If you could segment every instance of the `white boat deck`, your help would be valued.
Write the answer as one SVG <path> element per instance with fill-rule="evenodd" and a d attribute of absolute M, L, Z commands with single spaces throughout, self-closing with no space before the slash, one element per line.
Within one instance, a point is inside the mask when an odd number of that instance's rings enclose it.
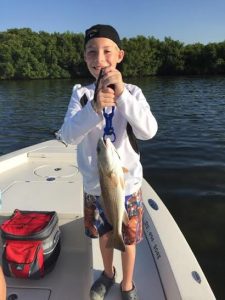
<path fill-rule="evenodd" d="M 56 210 L 59 216 L 60 227 L 62 234 L 62 247 L 59 259 L 53 271 L 41 280 L 30 280 L 7 278 L 7 295 L 17 294 L 18 300 L 75 300 L 88 300 L 90 287 L 94 279 L 99 275 L 103 268 L 97 240 L 91 240 L 85 236 L 83 224 L 83 200 L 82 179 L 76 165 L 75 149 L 71 146 L 67 147 L 55 140 L 40 144 L 0 157 L 0 186 L 2 197 L 0 216 L 1 222 L 17 208 L 27 210 Z M 145 236 L 143 242 L 138 245 L 134 279 L 139 292 L 140 300 L 182 300 L 210 300 L 215 298 L 199 265 L 173 219 L 161 201 L 145 180 L 143 186 L 144 202 L 146 207 L 144 220 Z M 117 271 L 117 281 L 107 297 L 108 300 L 120 300 L 120 295 L 119 285 L 122 279 L 122 274 L 119 251 L 115 251 L 114 261 Z M 149 198 L 155 200 L 158 207 L 157 211 L 148 205 Z M 193 278 L 193 271 L 197 272 L 201 279 L 200 283 Z"/>

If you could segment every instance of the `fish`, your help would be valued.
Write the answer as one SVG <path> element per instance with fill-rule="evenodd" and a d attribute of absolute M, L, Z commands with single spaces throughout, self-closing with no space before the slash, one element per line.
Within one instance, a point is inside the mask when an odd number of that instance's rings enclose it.
<path fill-rule="evenodd" d="M 124 252 L 125 250 L 125 244 L 122 235 L 122 222 L 126 225 L 128 224 L 129 220 L 127 212 L 125 208 L 125 189 L 124 172 L 128 172 L 127 168 L 123 168 L 120 158 L 114 146 L 109 138 L 106 139 L 100 138 L 97 144 L 97 162 L 99 175 L 99 179 L 101 191 L 101 195 L 100 199 L 103 210 L 107 220 L 112 227 L 112 232 L 106 245 L 107 248 L 114 248 Z"/>

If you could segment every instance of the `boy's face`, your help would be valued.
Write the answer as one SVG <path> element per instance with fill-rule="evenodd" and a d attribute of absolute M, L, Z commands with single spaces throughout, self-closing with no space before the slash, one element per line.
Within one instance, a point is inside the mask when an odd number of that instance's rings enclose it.
<path fill-rule="evenodd" d="M 97 79 L 100 71 L 103 68 L 110 66 L 116 68 L 116 65 L 121 62 L 124 56 L 124 51 L 119 49 L 117 45 L 111 40 L 107 38 L 94 38 L 90 40 L 89 40 L 86 45 L 84 54 L 84 58 L 88 68 L 91 74 Z"/>

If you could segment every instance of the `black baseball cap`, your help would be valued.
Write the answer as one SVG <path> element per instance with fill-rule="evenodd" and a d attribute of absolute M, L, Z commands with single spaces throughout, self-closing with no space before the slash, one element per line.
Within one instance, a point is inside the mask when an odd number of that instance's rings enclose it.
<path fill-rule="evenodd" d="M 87 42 L 92 39 L 94 38 L 98 38 L 102 37 L 110 39 L 117 44 L 118 47 L 121 48 L 121 43 L 119 35 L 117 31 L 112 26 L 108 25 L 96 24 L 98 25 L 95 25 L 85 31 L 85 35 L 84 46 L 86 46 Z"/>

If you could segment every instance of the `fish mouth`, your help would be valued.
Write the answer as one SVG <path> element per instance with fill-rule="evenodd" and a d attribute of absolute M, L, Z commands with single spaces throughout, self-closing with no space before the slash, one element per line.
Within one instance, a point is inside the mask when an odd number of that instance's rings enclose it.
<path fill-rule="evenodd" d="M 110 142 L 111 142 L 109 138 L 104 139 L 103 137 L 103 143 L 105 147 L 105 148 L 109 147 Z"/>
<path fill-rule="evenodd" d="M 109 138 L 107 137 L 106 139 L 102 137 L 100 140 L 104 147 L 105 147 L 106 149 L 109 144 Z"/>
<path fill-rule="evenodd" d="M 102 147 L 104 147 L 106 149 L 107 148 L 106 143 L 106 141 L 102 138 L 100 138 L 97 144 L 97 148 L 96 149 L 98 154 L 100 154 Z"/>
<path fill-rule="evenodd" d="M 103 137 L 101 138 L 100 138 L 97 144 L 97 151 L 98 155 L 101 151 L 102 148 L 102 150 L 105 149 L 103 150 L 108 151 L 107 149 L 111 148 L 110 147 L 110 142 L 111 142 L 109 138 L 104 139 Z"/>

